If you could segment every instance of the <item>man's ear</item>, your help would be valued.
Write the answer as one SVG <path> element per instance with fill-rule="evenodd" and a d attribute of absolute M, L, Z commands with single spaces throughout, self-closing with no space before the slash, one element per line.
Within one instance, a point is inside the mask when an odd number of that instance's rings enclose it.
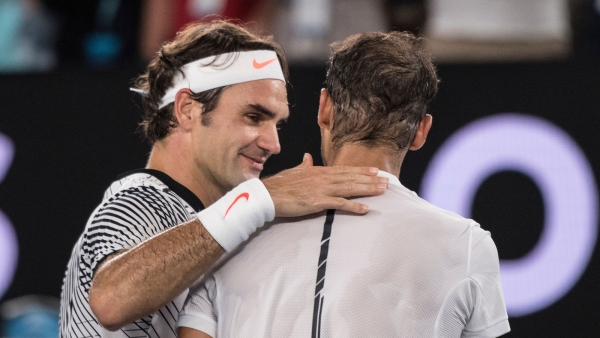
<path fill-rule="evenodd" d="M 409 148 L 411 150 L 417 150 L 421 148 L 424 144 L 426 140 L 429 131 L 432 125 L 432 115 L 426 114 L 421 121 L 414 139 Z"/>
<path fill-rule="evenodd" d="M 323 88 L 320 95 L 318 115 L 318 124 L 322 129 L 331 130 L 333 123 L 333 101 L 330 95 L 327 90 L 328 89 Z"/>
<path fill-rule="evenodd" d="M 190 89 L 184 88 L 179 90 L 175 98 L 173 109 L 173 113 L 179 125 L 184 129 L 190 129 L 192 126 L 193 118 L 192 109 L 196 104 L 200 104 L 192 98 L 193 94 Z"/>

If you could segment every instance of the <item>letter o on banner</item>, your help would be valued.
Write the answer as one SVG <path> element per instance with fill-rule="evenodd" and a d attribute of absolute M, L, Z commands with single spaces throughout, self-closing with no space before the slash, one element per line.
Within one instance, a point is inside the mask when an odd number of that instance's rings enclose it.
<path fill-rule="evenodd" d="M 544 309 L 560 299 L 575 285 L 585 270 L 593 252 L 597 237 L 598 215 L 598 191 L 591 167 L 582 151 L 570 136 L 554 125 L 543 119 L 526 115 L 506 113 L 480 119 L 464 127 L 451 136 L 434 155 L 423 178 L 421 196 L 433 204 L 466 217 L 470 217 L 472 202 L 477 189 L 486 178 L 499 171 L 512 170 L 525 174 L 536 183 L 543 196 L 545 221 L 543 231 L 537 244 L 526 256 L 515 260 L 504 260 L 500 262 L 501 276 L 508 313 L 512 316 L 523 316 Z"/>
<path fill-rule="evenodd" d="M 16 234 L 10 221 L 4 213 L 0 210 L 0 299 L 10 285 L 17 265 L 18 247 Z M 3 179 L 11 164 L 14 152 L 14 147 L 12 141 L 7 137 L 0 133 L 0 183 Z"/>

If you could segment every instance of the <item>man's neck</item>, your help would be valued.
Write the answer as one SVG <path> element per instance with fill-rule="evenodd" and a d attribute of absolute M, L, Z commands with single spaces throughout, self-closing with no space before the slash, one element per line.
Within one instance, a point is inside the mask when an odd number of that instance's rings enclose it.
<path fill-rule="evenodd" d="M 173 179 L 187 188 L 197 196 L 205 207 L 210 206 L 225 194 L 216 186 L 208 182 L 206 177 L 197 168 L 193 161 L 193 157 L 183 152 L 184 147 L 180 147 L 172 142 L 158 142 L 153 146 L 147 163 L 146 168 L 158 170 L 168 175 Z"/>
<path fill-rule="evenodd" d="M 326 164 L 329 166 L 371 166 L 387 172 L 399 177 L 400 173 L 400 170 L 406 151 L 396 151 L 387 147 L 370 147 L 358 144 L 348 144 L 343 146 L 332 155 L 333 159 Z"/>

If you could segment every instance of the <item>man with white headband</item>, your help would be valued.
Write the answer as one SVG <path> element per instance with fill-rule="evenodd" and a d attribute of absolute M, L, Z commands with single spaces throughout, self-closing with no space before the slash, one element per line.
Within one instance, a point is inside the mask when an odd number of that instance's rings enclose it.
<path fill-rule="evenodd" d="M 476 222 L 433 206 L 402 185 L 398 179 L 407 150 L 417 150 L 424 144 L 432 123 L 431 115 L 426 114 L 429 103 L 437 93 L 438 79 L 431 58 L 422 48 L 422 40 L 407 32 L 355 34 L 333 45 L 324 88 L 321 92 L 318 119 L 322 137 L 321 152 L 326 165 L 371 165 L 381 169 L 379 175 L 389 177 L 389 187 L 383 195 L 357 198 L 364 203 L 369 203 L 370 213 L 361 216 L 337 210 L 291 219 L 278 219 L 266 225 L 203 276 L 200 282 L 192 287 L 178 321 L 179 338 L 244 337 L 495 337 L 510 331 L 502 290 L 497 250 L 488 232 L 481 229 Z"/>
<path fill-rule="evenodd" d="M 280 152 L 277 128 L 289 115 L 286 92 L 287 64 L 281 48 L 269 38 L 258 37 L 238 26 L 225 22 L 190 25 L 164 46 L 143 75 L 139 77 L 133 90 L 142 94 L 145 113 L 141 126 L 152 147 L 146 169 L 125 173 L 108 188 L 102 201 L 90 217 L 83 233 L 74 248 L 64 281 L 61 304 L 60 337 L 175 337 L 176 321 L 189 287 L 196 280 L 225 253 L 233 250 L 266 222 L 277 216 L 298 216 L 333 208 L 364 214 L 368 209 L 366 205 L 345 199 L 354 196 L 382 194 L 389 179 L 378 177 L 376 167 L 313 167 L 310 156 L 306 155 L 301 165 L 261 181 L 258 177 L 268 156 Z"/>

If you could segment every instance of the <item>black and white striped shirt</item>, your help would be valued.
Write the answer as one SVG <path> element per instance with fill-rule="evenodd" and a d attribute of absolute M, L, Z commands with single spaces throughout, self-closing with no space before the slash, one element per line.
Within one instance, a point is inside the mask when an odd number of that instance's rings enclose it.
<path fill-rule="evenodd" d="M 81 337 L 176 337 L 176 323 L 178 314 L 182 307 L 187 291 L 154 313 L 130 324 L 115 332 L 110 332 L 102 327 L 92 312 L 89 305 L 89 292 L 95 271 L 105 258 L 121 250 L 130 248 L 146 239 L 193 218 L 198 211 L 204 208 L 199 199 L 188 189 L 160 171 L 145 169 L 124 174 L 107 189 L 100 205 L 94 210 L 87 223 L 84 231 L 74 247 L 64 280 L 62 292 L 60 320 L 60 338 Z"/>

